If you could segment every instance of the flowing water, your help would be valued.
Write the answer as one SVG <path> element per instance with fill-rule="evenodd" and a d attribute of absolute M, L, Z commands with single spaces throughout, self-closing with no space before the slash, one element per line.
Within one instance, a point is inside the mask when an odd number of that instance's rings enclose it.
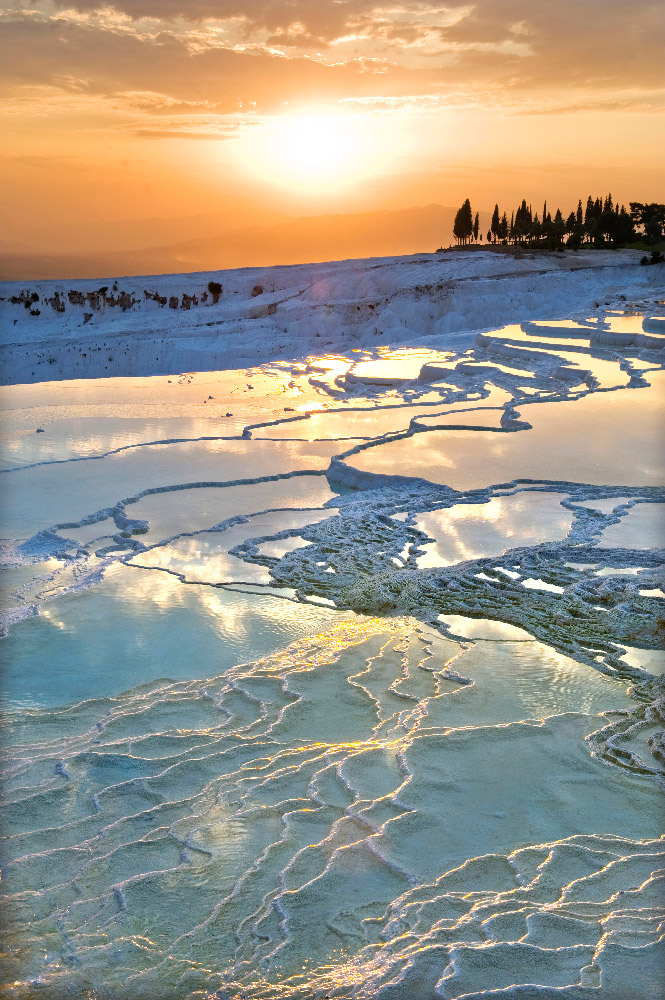
<path fill-rule="evenodd" d="M 240 371 L 14 386 L 3 389 L 3 569 L 3 995 L 19 998 L 380 998 L 386 1000 L 486 997 L 657 1000 L 665 972 L 665 844 L 663 840 L 663 548 L 662 362 L 657 319 L 617 314 L 600 322 L 526 324 L 481 336 L 473 351 L 379 350 Z"/>

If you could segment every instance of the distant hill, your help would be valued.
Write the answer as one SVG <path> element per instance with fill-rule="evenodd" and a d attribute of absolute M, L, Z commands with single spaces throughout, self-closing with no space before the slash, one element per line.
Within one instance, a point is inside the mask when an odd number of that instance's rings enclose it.
<path fill-rule="evenodd" d="M 0 279 L 5 280 L 76 278 L 93 278 L 97 276 L 170 273 L 280 264 L 294 264 L 365 257 L 401 255 L 434 250 L 453 241 L 452 229 L 456 209 L 432 204 L 422 207 L 351 214 L 339 214 L 297 218 L 264 228 L 238 229 L 215 236 L 136 250 L 75 254 L 8 253 L 5 246 L 0 249 Z M 480 212 L 481 231 L 486 232 L 491 214 Z"/>

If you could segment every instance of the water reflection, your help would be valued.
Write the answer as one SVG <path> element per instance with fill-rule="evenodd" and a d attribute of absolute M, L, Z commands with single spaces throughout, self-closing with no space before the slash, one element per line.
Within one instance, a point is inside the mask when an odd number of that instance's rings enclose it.
<path fill-rule="evenodd" d="M 63 595 L 56 604 L 46 606 L 39 617 L 16 625 L 4 641 L 5 669 L 3 676 L 4 706 L 32 704 L 52 706 L 120 692 L 158 678 L 200 678 L 218 674 L 234 664 L 259 657 L 338 619 L 339 611 L 300 605 L 268 595 L 230 592 L 203 586 L 186 586 L 166 573 L 117 565 L 110 569 L 102 583 L 81 595 Z"/>
<path fill-rule="evenodd" d="M 418 557 L 418 567 L 423 568 L 452 565 L 464 560 L 497 556 L 508 549 L 524 545 L 534 545 L 564 538 L 570 529 L 573 520 L 571 512 L 561 507 L 562 494 L 529 492 L 513 496 L 497 497 L 483 504 L 458 504 L 449 508 L 419 516 L 415 526 L 437 540 L 424 546 L 425 553 Z"/>
<path fill-rule="evenodd" d="M 389 442 L 363 451 L 346 459 L 347 464 L 364 471 L 389 473 L 398 467 L 401 475 L 420 477 L 461 490 L 469 490 L 522 479 L 620 485 L 658 485 L 663 479 L 662 419 L 663 399 L 663 377 L 659 372 L 650 376 L 653 387 L 587 395 L 580 399 L 524 405 L 519 408 L 521 419 L 532 424 L 532 429 L 515 433 L 491 433 L 480 431 L 435 431 L 403 441 Z"/>
<path fill-rule="evenodd" d="M 642 549 L 658 548 L 665 547 L 665 509 L 662 504 L 648 503 L 639 503 L 622 515 L 619 523 L 608 526 L 603 532 L 600 542 L 602 546 Z"/>
<path fill-rule="evenodd" d="M 156 415 L 144 412 L 132 428 L 131 408 L 186 397 L 193 409 L 174 418 L 194 425 L 225 385 L 245 423 L 320 403 L 317 415 L 274 433 L 306 432 L 298 443 L 250 440 L 142 449 L 131 457 L 20 473 L 23 496 L 10 507 L 12 532 L 26 533 L 102 509 L 149 488 L 161 490 L 125 507 L 128 516 L 149 521 L 146 544 L 175 539 L 109 568 L 102 582 L 41 605 L 42 615 L 15 627 L 6 643 L 5 704 L 12 708 L 6 723 L 7 840 L 11 927 L 8 978 L 26 998 L 40 981 L 71 995 L 286 995 L 278 976 L 302 973 L 300 998 L 368 982 L 361 949 L 372 938 L 371 973 L 413 997 L 443 981 L 451 995 L 545 979 L 541 957 L 575 976 L 603 958 L 613 906 L 646 913 L 657 849 L 638 840 L 659 835 L 658 789 L 641 766 L 605 766 L 585 740 L 628 710 L 627 684 L 556 653 L 523 628 L 460 614 L 440 617 L 460 643 L 406 618 L 342 615 L 319 593 L 307 605 L 247 591 L 270 580 L 266 569 L 230 554 L 238 544 L 273 558 L 310 550 L 311 572 L 283 577 L 306 594 L 320 579 L 367 578 L 370 587 L 407 580 L 411 517 L 387 517 L 397 496 L 409 497 L 409 511 L 439 502 L 442 492 L 417 487 L 338 497 L 337 508 L 321 509 L 333 495 L 323 474 L 233 487 L 178 487 L 306 469 L 322 474 L 346 429 L 373 435 L 404 428 L 423 406 L 338 415 L 326 409 L 351 361 L 327 358 L 205 380 L 193 376 L 116 387 L 122 419 L 107 394 L 108 413 L 62 415 L 62 442 L 81 451 L 144 432 Z M 418 475 L 463 487 L 529 478 L 629 483 L 655 473 L 655 389 L 521 407 L 533 430 L 510 433 L 430 431 L 360 453 L 348 461 L 394 475 Z M 564 538 L 573 520 L 558 494 L 533 491 L 414 515 L 417 527 L 431 536 L 417 567 L 441 566 Z M 519 591 L 535 603 L 524 621 L 536 628 L 557 603 L 520 586 L 560 592 L 543 567 L 515 560 L 474 573 L 469 599 L 447 605 L 472 613 L 482 580 L 504 578 L 488 614 Z M 483 384 L 436 356 L 452 387 L 453 419 L 481 421 L 510 398 L 503 388 L 479 402 Z M 356 373 L 410 376 L 431 353 L 403 352 L 357 352 Z M 588 893 L 597 908 L 587 923 L 553 912 Z M 110 516 L 96 525 L 66 531 L 85 543 L 113 527 Z M 313 551 L 294 531 L 327 518 Z M 83 561 L 70 560 L 62 574 L 73 586 L 84 585 Z M 11 570 L 12 589 L 53 564 Z M 651 758 L 650 731 L 639 726 L 637 760 Z M 523 913 L 504 909 L 513 890 L 528 902 L 530 925 Z M 650 653 L 630 647 L 624 663 L 656 664 Z M 314 989 L 311 967 L 326 964 L 327 986 Z M 478 410 L 465 417 L 459 395 L 467 389 Z M 28 387 L 22 405 L 38 405 L 40 387 Z M 530 951 L 538 926 L 532 915 L 550 923 Z M 633 532 L 639 505 L 619 527 Z M 216 585 L 230 579 L 246 581 L 232 592 Z M 93 699 L 68 710 L 47 710 L 83 698 Z M 200 532 L 235 516 L 227 530 Z M 611 904 L 598 908 L 598 883 Z M 640 960 L 651 941 L 639 933 Z M 501 364 L 502 384 L 508 384 L 510 364 Z M 595 566 L 586 546 L 580 565 Z M 573 947 L 560 946 L 562 925 Z M 528 962 L 538 954 L 538 980 Z"/>
<path fill-rule="evenodd" d="M 82 462 L 25 469 L 20 472 L 20 492 L 17 485 L 6 491 L 3 514 L 5 533 L 13 537 L 28 537 L 48 525 L 79 520 L 98 510 L 114 506 L 119 500 L 134 496 L 143 491 L 187 483 L 226 482 L 287 473 L 292 470 L 324 471 L 337 448 L 334 442 L 266 442 L 241 440 L 219 444 L 201 442 L 155 446 L 121 453 L 92 463 Z"/>

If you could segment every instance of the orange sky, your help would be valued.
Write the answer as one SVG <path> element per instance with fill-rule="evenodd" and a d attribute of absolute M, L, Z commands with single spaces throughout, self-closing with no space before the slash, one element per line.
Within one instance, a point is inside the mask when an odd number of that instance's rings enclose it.
<path fill-rule="evenodd" d="M 663 64 L 665 29 L 662 0 L 489 0 L 440 4 L 408 0 L 80 0 L 38 0 L 23 7 L 0 3 L 0 60 L 3 214 L 0 249 L 41 247 L 65 252 L 149 245 L 273 222 L 285 217 L 428 204 L 456 205 L 468 195 L 476 208 L 491 209 L 496 198 L 507 207 L 523 195 L 539 206 L 544 197 L 569 209 L 578 196 L 611 190 L 616 199 L 664 200 Z"/>

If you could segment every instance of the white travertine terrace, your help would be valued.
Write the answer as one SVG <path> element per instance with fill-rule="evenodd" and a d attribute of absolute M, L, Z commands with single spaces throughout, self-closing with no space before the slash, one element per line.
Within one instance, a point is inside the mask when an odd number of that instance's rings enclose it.
<path fill-rule="evenodd" d="M 4 520 L 2 613 L 5 632 L 2 854 L 5 994 L 18 1000 L 88 995 L 95 998 L 432 1000 L 504 997 L 513 1000 L 656 1000 L 664 966 L 662 796 L 665 783 L 663 638 L 662 455 L 663 282 L 659 268 L 638 268 L 624 255 L 519 260 L 460 254 L 449 260 L 431 257 L 271 270 L 276 289 L 249 305 L 255 271 L 228 273 L 214 329 L 210 304 L 164 313 L 152 297 L 135 306 L 105 305 L 83 327 L 78 305 L 32 318 L 22 305 L 0 302 L 6 316 L 23 311 L 4 346 L 9 383 L 2 391 Z M 160 294 L 204 288 L 208 275 L 151 278 Z M 385 344 L 370 331 L 368 313 L 387 320 Z M 113 361 L 89 360 L 83 333 Z"/>

